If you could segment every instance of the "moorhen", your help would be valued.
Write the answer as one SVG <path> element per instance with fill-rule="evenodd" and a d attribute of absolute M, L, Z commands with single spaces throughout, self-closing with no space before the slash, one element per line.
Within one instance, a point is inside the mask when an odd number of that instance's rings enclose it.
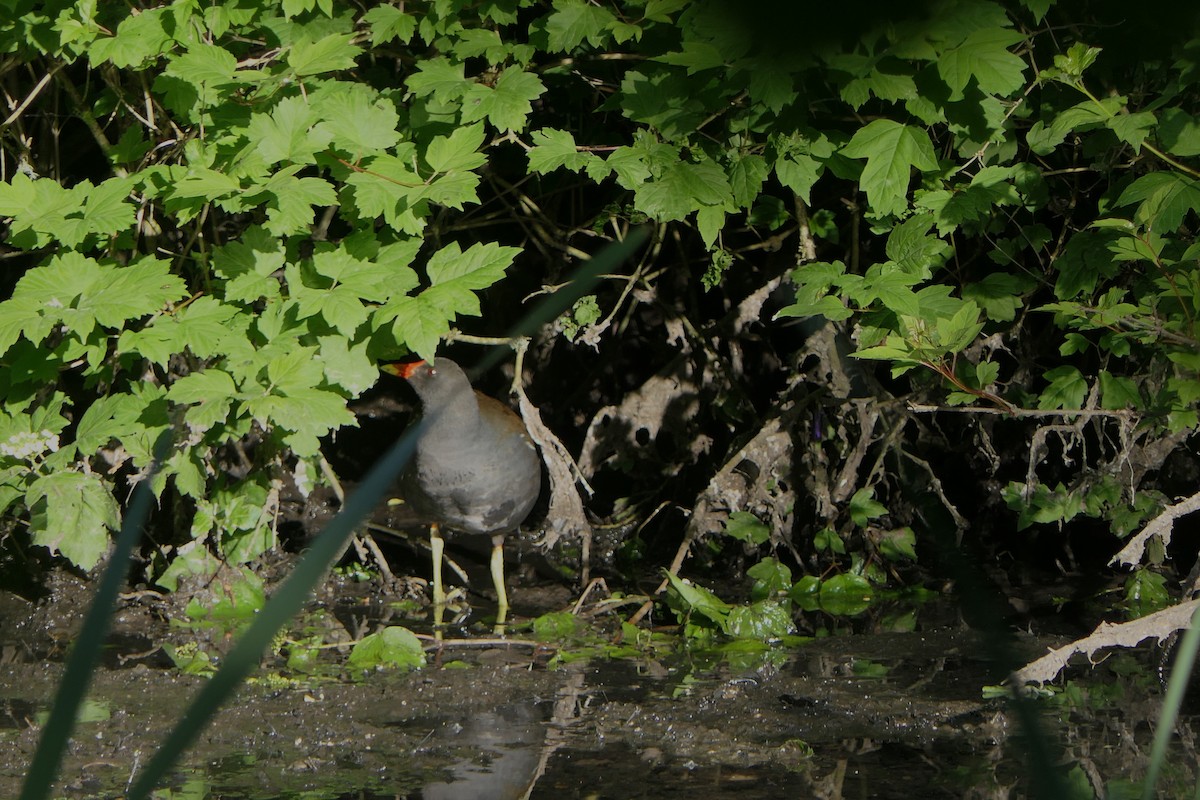
<path fill-rule="evenodd" d="M 422 419 L 413 424 L 422 426 L 413 459 L 399 478 L 404 501 L 430 524 L 433 565 L 433 597 L 436 621 L 447 599 L 442 584 L 443 541 L 440 528 L 492 536 L 491 573 L 498 600 L 497 629 L 501 631 L 509 608 L 504 582 L 502 541 L 526 518 L 541 492 L 541 466 L 539 456 L 520 417 L 501 402 L 474 391 L 461 367 L 447 358 L 381 366 L 383 371 L 405 378 L 422 401 Z"/>

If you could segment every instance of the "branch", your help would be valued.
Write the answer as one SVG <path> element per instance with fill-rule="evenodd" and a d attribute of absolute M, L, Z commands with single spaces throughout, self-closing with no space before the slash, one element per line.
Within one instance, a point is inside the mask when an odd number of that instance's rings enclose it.
<path fill-rule="evenodd" d="M 1125 547 L 1109 561 L 1110 566 L 1120 565 L 1135 566 L 1141 562 L 1147 541 L 1153 536 L 1157 535 L 1161 537 L 1164 549 L 1170 542 L 1172 530 L 1175 520 L 1190 513 L 1200 510 L 1200 492 L 1197 493 L 1167 508 L 1151 521 L 1135 536 L 1127 543 Z"/>
<path fill-rule="evenodd" d="M 1091 634 L 1059 648 L 1052 649 L 1045 655 L 1012 674 L 1010 681 L 1017 687 L 1030 683 L 1045 683 L 1054 679 L 1066 665 L 1071 656 L 1077 653 L 1084 653 L 1090 657 L 1103 647 L 1133 647 L 1148 638 L 1164 639 L 1175 631 L 1188 627 L 1194 614 L 1200 607 L 1200 600 L 1190 600 L 1129 622 L 1116 624 L 1104 622 Z"/>

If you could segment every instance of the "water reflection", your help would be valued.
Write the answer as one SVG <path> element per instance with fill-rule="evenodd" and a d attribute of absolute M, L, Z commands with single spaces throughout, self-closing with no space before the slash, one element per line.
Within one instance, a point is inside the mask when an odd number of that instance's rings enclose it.
<path fill-rule="evenodd" d="M 474 800 L 478 798 L 495 798 L 499 800 L 524 797 L 537 777 L 545 733 L 544 716 L 533 703 L 501 706 L 494 711 L 482 711 L 474 713 L 461 722 L 448 722 L 437 735 L 437 745 L 448 747 L 462 756 L 451 768 L 446 780 L 427 783 L 421 791 L 425 800 Z"/>

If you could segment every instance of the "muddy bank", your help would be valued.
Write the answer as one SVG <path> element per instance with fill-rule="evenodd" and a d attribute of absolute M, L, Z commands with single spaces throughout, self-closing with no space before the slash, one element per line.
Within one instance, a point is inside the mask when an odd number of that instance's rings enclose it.
<path fill-rule="evenodd" d="M 273 657 L 204 732 L 174 776 L 173 797 L 266 798 L 474 798 L 775 797 L 994 797 L 1026 793 L 1027 770 L 1020 729 L 1004 702 L 984 698 L 983 687 L 998 680 L 984 637 L 945 615 L 924 614 L 929 627 L 905 632 L 863 632 L 816 639 L 787 649 L 702 656 L 680 648 L 664 657 L 554 661 L 555 646 L 488 646 L 480 640 L 429 650 L 427 667 L 411 672 L 384 670 L 353 674 L 344 667 L 345 651 L 331 648 L 321 677 L 298 677 Z M 169 599 L 133 593 L 125 598 L 81 723 L 64 762 L 57 797 L 118 798 L 132 775 L 146 763 L 204 680 L 175 670 L 157 644 L 203 639 L 218 660 L 230 637 L 175 625 Z M 15 797 L 40 734 L 39 717 L 48 709 L 62 673 L 62 661 L 89 596 L 86 585 L 64 578 L 51 602 L 37 604 L 0 594 L 0 797 Z M 1040 707 L 1041 722 L 1062 763 L 1074 764 L 1072 773 L 1093 787 L 1142 775 L 1160 697 L 1157 686 L 1118 677 L 1129 665 L 1092 678 Z M 320 613 L 326 642 L 348 641 L 381 624 L 368 589 L 346 609 L 347 587 L 329 584 L 313 604 L 343 603 L 335 613 Z M 1031 658 L 1053 642 L 1023 637 L 1018 646 Z M 1195 763 L 1194 753 L 1180 751 L 1181 763 Z M 516 607 L 539 601 L 516 594 Z"/>

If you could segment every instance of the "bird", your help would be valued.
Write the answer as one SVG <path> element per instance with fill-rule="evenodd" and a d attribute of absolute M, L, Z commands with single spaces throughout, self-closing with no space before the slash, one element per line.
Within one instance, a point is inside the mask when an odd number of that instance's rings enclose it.
<path fill-rule="evenodd" d="M 490 570 L 498 601 L 496 628 L 501 633 L 507 617 L 508 599 L 504 581 L 503 542 L 528 517 L 541 491 L 541 460 L 522 420 L 513 410 L 496 399 L 474 391 L 462 367 L 446 357 L 380 365 L 383 372 L 405 378 L 421 402 L 422 417 L 413 423 L 419 430 L 414 456 L 400 476 L 399 485 L 404 502 L 430 525 L 435 623 L 447 601 L 442 581 L 443 546 L 442 529 L 492 536 Z"/>

